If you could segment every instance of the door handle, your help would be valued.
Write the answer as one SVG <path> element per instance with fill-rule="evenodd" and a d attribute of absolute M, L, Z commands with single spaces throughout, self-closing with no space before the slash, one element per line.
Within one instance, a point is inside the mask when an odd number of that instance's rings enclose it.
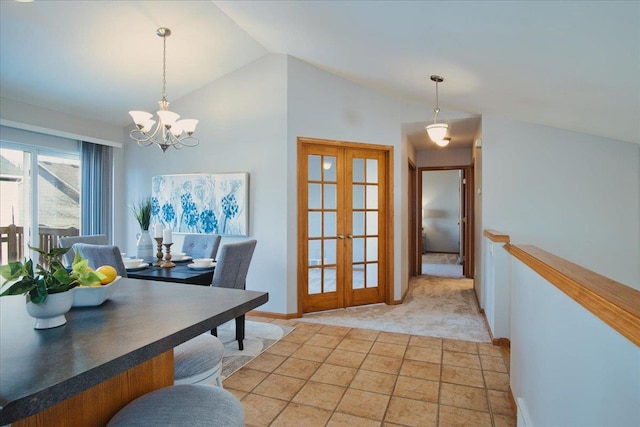
<path fill-rule="evenodd" d="M 336 237 L 338 237 L 338 239 L 344 239 L 344 235 L 340 234 Z"/>
<path fill-rule="evenodd" d="M 348 234 L 347 236 L 349 239 L 353 239 L 353 235 L 352 234 Z"/>

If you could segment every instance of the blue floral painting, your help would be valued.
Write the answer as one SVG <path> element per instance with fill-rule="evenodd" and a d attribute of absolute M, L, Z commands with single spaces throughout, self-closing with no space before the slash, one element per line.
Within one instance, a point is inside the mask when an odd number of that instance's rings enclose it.
<path fill-rule="evenodd" d="M 152 210 L 152 218 L 155 223 L 178 233 L 194 233 L 248 236 L 248 173 L 233 173 L 231 174 L 205 174 L 161 175 L 152 177 L 152 190 L 151 194 Z"/>

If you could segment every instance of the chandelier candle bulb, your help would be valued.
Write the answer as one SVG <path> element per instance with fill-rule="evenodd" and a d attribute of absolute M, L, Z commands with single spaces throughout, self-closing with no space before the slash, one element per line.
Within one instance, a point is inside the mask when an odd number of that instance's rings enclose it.
<path fill-rule="evenodd" d="M 163 243 L 166 244 L 171 244 L 172 242 L 172 234 L 171 230 L 167 228 L 168 229 L 164 229 L 163 234 Z"/>

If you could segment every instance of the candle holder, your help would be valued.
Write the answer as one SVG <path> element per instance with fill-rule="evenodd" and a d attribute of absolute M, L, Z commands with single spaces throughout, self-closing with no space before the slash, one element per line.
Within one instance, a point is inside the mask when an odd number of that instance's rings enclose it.
<path fill-rule="evenodd" d="M 161 266 L 163 263 L 163 255 L 162 246 L 163 238 L 161 237 L 155 237 L 154 239 L 157 243 L 157 254 L 156 252 L 157 261 L 152 265 L 157 266 Z"/>
<path fill-rule="evenodd" d="M 168 268 L 170 268 L 175 267 L 176 263 L 175 265 L 172 261 L 171 263 L 171 258 L 170 247 L 171 247 L 173 243 L 164 243 L 166 253 L 165 257 L 165 261 L 161 264 L 161 267 Z"/>

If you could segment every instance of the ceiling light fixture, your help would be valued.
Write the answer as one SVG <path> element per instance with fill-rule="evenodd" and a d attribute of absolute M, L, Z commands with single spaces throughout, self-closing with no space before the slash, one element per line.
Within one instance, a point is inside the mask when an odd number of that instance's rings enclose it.
<path fill-rule="evenodd" d="M 166 38 L 171 35 L 170 29 L 162 27 L 157 29 L 156 34 L 163 38 L 163 81 L 162 98 L 159 102 L 158 121 L 152 120 L 153 115 L 144 111 L 131 111 L 129 112 L 136 126 L 130 133 L 130 137 L 136 141 L 140 146 L 148 146 L 152 144 L 156 144 L 165 152 L 170 146 L 180 150 L 183 146 L 190 147 L 194 147 L 199 144 L 199 140 L 192 136 L 195 130 L 198 120 L 192 119 L 187 119 L 177 120 L 181 117 L 173 112 L 169 111 L 169 103 L 166 98 Z"/>
<path fill-rule="evenodd" d="M 437 123 L 438 114 L 440 113 L 439 103 L 438 88 L 438 84 L 444 81 L 443 77 L 436 75 L 431 75 L 430 79 L 436 83 L 436 108 L 434 108 L 434 122 L 425 128 L 431 140 L 438 144 L 440 146 L 445 146 L 449 143 L 447 142 L 442 145 L 448 129 L 448 124 L 444 123 Z"/>
<path fill-rule="evenodd" d="M 437 145 L 441 147 L 445 147 L 451 142 L 451 138 L 446 137 L 441 140 L 438 140 L 434 141 Z"/>

